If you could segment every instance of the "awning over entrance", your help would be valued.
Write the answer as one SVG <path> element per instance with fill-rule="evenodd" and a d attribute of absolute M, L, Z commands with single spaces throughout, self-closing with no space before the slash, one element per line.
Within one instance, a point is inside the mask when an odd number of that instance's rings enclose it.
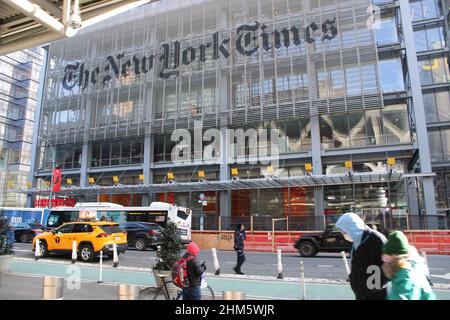
<path fill-rule="evenodd" d="M 309 175 L 293 177 L 273 178 L 247 179 L 220 181 L 178 182 L 158 184 L 123 185 L 119 184 L 114 186 L 99 186 L 95 185 L 87 187 L 62 187 L 58 195 L 78 195 L 111 194 L 146 193 L 183 192 L 187 192 L 191 191 L 196 192 L 255 189 L 281 188 L 292 187 L 313 187 L 379 183 L 393 183 L 400 182 L 405 178 L 429 176 L 433 176 L 435 174 L 405 174 L 392 171 L 387 172 L 373 173 L 353 173 L 326 175 Z M 29 194 L 48 194 L 50 189 L 28 189 L 18 191 Z"/>

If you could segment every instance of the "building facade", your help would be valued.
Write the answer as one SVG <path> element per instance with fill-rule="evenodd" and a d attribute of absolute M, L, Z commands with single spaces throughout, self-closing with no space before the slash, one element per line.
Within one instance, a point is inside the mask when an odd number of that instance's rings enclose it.
<path fill-rule="evenodd" d="M 78 201 L 111 201 L 131 206 L 147 204 L 152 201 L 165 201 L 192 208 L 195 216 L 214 229 L 218 217 L 299 218 L 339 214 L 351 209 L 368 214 L 401 213 L 437 215 L 449 213 L 450 177 L 447 172 L 450 158 L 448 36 L 448 2 L 444 0 L 407 1 L 331 0 L 168 0 L 142 7 L 82 32 L 74 38 L 52 43 L 49 49 L 39 131 L 36 135 L 35 178 L 28 192 L 29 204 L 34 200 L 48 197 L 48 185 L 54 161 L 63 173 L 63 189 L 57 196 L 74 198 Z"/>
<path fill-rule="evenodd" d="M 16 52 L 8 55 L 0 56 L 0 206 L 23 207 L 26 203 L 26 194 L 14 192 L 15 190 L 27 188 L 28 184 L 33 150 L 32 141 L 39 84 L 41 80 L 41 68 L 43 60 L 43 49 L 35 48 Z"/>

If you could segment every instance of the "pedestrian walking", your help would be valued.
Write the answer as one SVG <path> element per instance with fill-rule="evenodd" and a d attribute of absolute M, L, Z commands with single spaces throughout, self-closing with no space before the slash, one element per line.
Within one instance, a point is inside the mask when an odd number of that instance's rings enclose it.
<path fill-rule="evenodd" d="M 407 237 L 401 231 L 394 231 L 388 237 L 388 241 L 384 246 L 382 259 L 384 263 L 382 267 L 383 273 L 392 281 L 387 296 L 387 300 L 435 300 L 435 296 L 432 290 L 426 275 L 426 268 L 420 258 L 415 247 L 409 245 Z"/>
<path fill-rule="evenodd" d="M 385 300 L 387 294 L 385 286 L 388 280 L 381 270 L 383 263 L 381 256 L 384 243 L 386 243 L 386 237 L 379 232 L 370 228 L 357 214 L 350 212 L 341 216 L 336 223 L 336 227 L 342 232 L 346 240 L 354 242 L 350 251 L 351 267 L 349 278 L 350 284 L 357 300 Z"/>
<path fill-rule="evenodd" d="M 245 261 L 244 246 L 244 242 L 246 238 L 245 228 L 243 224 L 238 224 L 234 234 L 234 250 L 236 251 L 237 255 L 237 263 L 235 267 L 233 269 L 237 275 L 238 274 L 242 275 L 244 274 L 241 269 L 242 266 Z"/>
<path fill-rule="evenodd" d="M 205 263 L 200 263 L 198 256 L 200 249 L 195 242 L 190 242 L 183 257 L 186 261 L 186 265 L 188 281 L 188 287 L 182 289 L 182 296 L 183 300 L 201 300 L 201 275 L 205 272 L 206 268 Z"/>

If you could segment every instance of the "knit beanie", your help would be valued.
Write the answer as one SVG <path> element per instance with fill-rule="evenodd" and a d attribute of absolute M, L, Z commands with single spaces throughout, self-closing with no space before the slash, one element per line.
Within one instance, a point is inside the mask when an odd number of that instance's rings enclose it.
<path fill-rule="evenodd" d="M 388 237 L 387 241 L 383 248 L 383 252 L 384 254 L 393 255 L 403 255 L 408 253 L 409 251 L 409 245 L 407 237 L 401 232 L 399 231 L 395 231 L 391 233 L 390 233 Z"/>
<path fill-rule="evenodd" d="M 200 250 L 200 248 L 198 246 L 195 242 L 190 242 L 188 246 L 187 247 L 186 251 L 189 253 L 190 253 L 195 256 L 197 256 Z"/>

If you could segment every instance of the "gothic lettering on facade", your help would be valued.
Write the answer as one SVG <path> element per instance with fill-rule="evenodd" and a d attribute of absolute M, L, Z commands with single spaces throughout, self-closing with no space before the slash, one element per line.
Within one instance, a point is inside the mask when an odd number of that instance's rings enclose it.
<path fill-rule="evenodd" d="M 222 37 L 220 32 L 215 32 L 208 42 L 201 44 L 197 47 L 189 47 L 183 48 L 179 41 L 161 44 L 161 53 L 156 64 L 154 55 L 135 55 L 130 58 L 126 57 L 124 52 L 115 55 L 111 55 L 106 58 L 106 65 L 101 69 L 97 66 L 89 67 L 84 63 L 77 62 L 69 64 L 64 68 L 63 88 L 71 91 L 76 85 L 82 90 L 87 88 L 89 84 L 95 84 L 100 80 L 105 86 L 114 78 L 126 78 L 132 74 L 136 75 L 145 74 L 157 68 L 159 78 L 166 79 L 179 75 L 179 69 L 181 65 L 187 66 L 193 63 L 205 63 L 208 59 L 217 60 L 221 58 L 228 59 L 230 55 L 230 45 L 231 39 Z M 269 51 L 273 49 L 287 48 L 291 46 L 312 45 L 317 41 L 327 42 L 335 39 L 339 33 L 336 24 L 336 18 L 326 20 L 321 25 L 313 22 L 303 29 L 294 26 L 278 30 L 268 31 L 267 25 L 257 22 L 241 25 L 236 30 L 235 48 L 238 54 L 249 57 L 261 50 Z"/>

